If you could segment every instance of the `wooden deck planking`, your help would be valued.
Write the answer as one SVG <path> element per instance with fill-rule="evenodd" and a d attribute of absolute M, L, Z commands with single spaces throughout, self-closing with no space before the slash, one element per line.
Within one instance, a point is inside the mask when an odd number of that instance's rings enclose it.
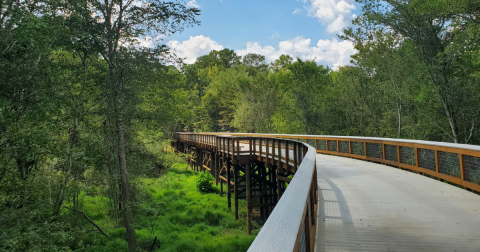
<path fill-rule="evenodd" d="M 317 161 L 319 192 L 319 204 L 316 246 L 316 251 L 480 251 L 480 196 L 460 188 L 420 175 L 387 166 L 354 159 L 318 154 Z"/>

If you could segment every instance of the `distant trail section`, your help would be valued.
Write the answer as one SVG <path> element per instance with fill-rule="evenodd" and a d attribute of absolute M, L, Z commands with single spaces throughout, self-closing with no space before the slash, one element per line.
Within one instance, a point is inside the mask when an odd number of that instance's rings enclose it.
<path fill-rule="evenodd" d="M 317 158 L 319 201 L 318 222 L 316 236 L 316 251 L 460 251 L 480 251 L 480 196 L 468 191 L 437 180 L 393 167 L 355 159 L 317 154 Z"/>

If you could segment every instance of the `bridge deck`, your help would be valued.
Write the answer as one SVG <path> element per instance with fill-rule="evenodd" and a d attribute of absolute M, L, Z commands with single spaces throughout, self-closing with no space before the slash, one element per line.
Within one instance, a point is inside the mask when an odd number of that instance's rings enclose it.
<path fill-rule="evenodd" d="M 318 154 L 317 160 L 319 191 L 319 204 L 316 249 L 318 251 L 480 251 L 480 196 L 464 190 L 433 179 L 379 164 L 352 159 Z"/>

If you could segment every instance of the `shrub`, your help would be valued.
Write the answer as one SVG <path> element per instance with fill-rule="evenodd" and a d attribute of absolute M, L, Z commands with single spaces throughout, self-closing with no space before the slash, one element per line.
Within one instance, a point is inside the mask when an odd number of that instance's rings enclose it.
<path fill-rule="evenodd" d="M 198 190 L 203 193 L 207 193 L 212 192 L 214 191 L 213 186 L 214 177 L 209 173 L 207 172 L 203 172 L 205 173 L 200 173 L 197 179 L 196 184 Z"/>

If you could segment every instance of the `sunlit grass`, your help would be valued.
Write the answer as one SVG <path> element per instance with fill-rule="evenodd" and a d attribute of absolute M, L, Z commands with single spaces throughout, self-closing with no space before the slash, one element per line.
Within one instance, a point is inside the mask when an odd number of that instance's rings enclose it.
<path fill-rule="evenodd" d="M 154 251 L 246 251 L 253 241 L 258 230 L 254 231 L 254 235 L 247 235 L 245 202 L 241 199 L 240 204 L 239 220 L 235 221 L 233 210 L 228 209 L 226 196 L 221 197 L 218 193 L 201 194 L 196 187 L 197 173 L 187 168 L 186 163 L 176 163 L 159 178 L 140 178 L 135 182 L 137 191 L 137 200 L 138 204 L 135 208 L 135 227 L 140 247 L 148 251 L 153 243 L 154 237 L 157 237 L 157 242 L 154 246 Z M 127 246 L 125 239 L 125 231 L 123 227 L 111 227 L 105 230 L 110 236 L 105 247 L 91 247 L 89 251 L 123 251 Z M 106 212 L 108 208 L 109 199 L 84 196 L 85 211 L 91 212 L 92 219 L 106 225 Z M 215 186 L 214 191 L 218 192 L 219 188 Z"/>

